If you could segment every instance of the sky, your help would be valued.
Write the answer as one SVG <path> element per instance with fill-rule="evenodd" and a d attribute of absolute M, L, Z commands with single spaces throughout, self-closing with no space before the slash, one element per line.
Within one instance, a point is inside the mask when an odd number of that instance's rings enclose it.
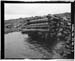
<path fill-rule="evenodd" d="M 34 16 L 41 16 L 49 14 L 56 14 L 60 13 L 71 12 L 71 4 L 69 3 L 41 3 L 43 4 L 39 3 L 5 3 L 4 9 L 5 7 L 4 12 L 5 13 L 4 18 L 6 20 L 11 19 L 22 18 Z"/>

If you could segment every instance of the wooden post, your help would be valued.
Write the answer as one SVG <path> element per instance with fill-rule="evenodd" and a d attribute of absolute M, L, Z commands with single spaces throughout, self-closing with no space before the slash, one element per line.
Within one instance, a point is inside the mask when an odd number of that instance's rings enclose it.
<path fill-rule="evenodd" d="M 48 20 L 48 26 L 49 30 L 47 38 L 48 41 L 50 41 L 50 21 L 53 20 L 52 15 L 49 15 L 47 16 Z"/>

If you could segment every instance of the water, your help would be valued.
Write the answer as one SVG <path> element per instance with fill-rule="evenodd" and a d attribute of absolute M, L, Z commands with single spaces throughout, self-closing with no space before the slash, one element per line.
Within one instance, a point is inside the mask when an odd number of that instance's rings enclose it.
<path fill-rule="evenodd" d="M 27 41 L 29 40 L 29 36 L 27 34 L 23 34 L 20 32 L 12 32 L 14 33 L 5 34 L 5 58 L 50 58 L 51 56 L 48 52 L 38 45 L 36 43 L 36 47 L 34 44 L 31 44 Z"/>

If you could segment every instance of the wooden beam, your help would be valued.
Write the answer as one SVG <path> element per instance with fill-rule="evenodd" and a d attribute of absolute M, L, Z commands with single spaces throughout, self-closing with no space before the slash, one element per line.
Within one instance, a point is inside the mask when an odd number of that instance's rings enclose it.
<path fill-rule="evenodd" d="M 22 29 L 22 32 L 34 32 L 36 31 L 39 32 L 37 31 L 42 32 L 48 32 L 50 30 L 48 29 Z"/>
<path fill-rule="evenodd" d="M 28 21 L 31 23 L 32 22 L 39 22 L 48 21 L 48 18 L 44 18 L 42 19 L 32 20 Z"/>
<path fill-rule="evenodd" d="M 48 25 L 48 22 L 44 22 L 46 23 L 37 23 L 29 24 L 27 25 L 33 26 L 37 26 L 44 25 Z"/>
<path fill-rule="evenodd" d="M 45 28 L 43 27 L 48 27 L 48 25 L 29 25 L 24 28 L 37 28 L 40 27 L 38 28 L 42 27 Z"/>

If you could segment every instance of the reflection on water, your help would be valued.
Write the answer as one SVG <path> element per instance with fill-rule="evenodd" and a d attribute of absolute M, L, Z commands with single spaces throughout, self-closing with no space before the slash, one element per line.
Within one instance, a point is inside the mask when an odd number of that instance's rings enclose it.
<path fill-rule="evenodd" d="M 38 42 L 33 41 L 35 42 L 31 42 L 34 40 L 31 40 L 27 34 L 23 34 L 19 32 L 12 32 L 14 33 L 5 34 L 5 58 L 51 58 L 51 54 L 46 51 L 46 50 L 42 48 L 43 47 L 38 44 L 36 43 Z"/>

